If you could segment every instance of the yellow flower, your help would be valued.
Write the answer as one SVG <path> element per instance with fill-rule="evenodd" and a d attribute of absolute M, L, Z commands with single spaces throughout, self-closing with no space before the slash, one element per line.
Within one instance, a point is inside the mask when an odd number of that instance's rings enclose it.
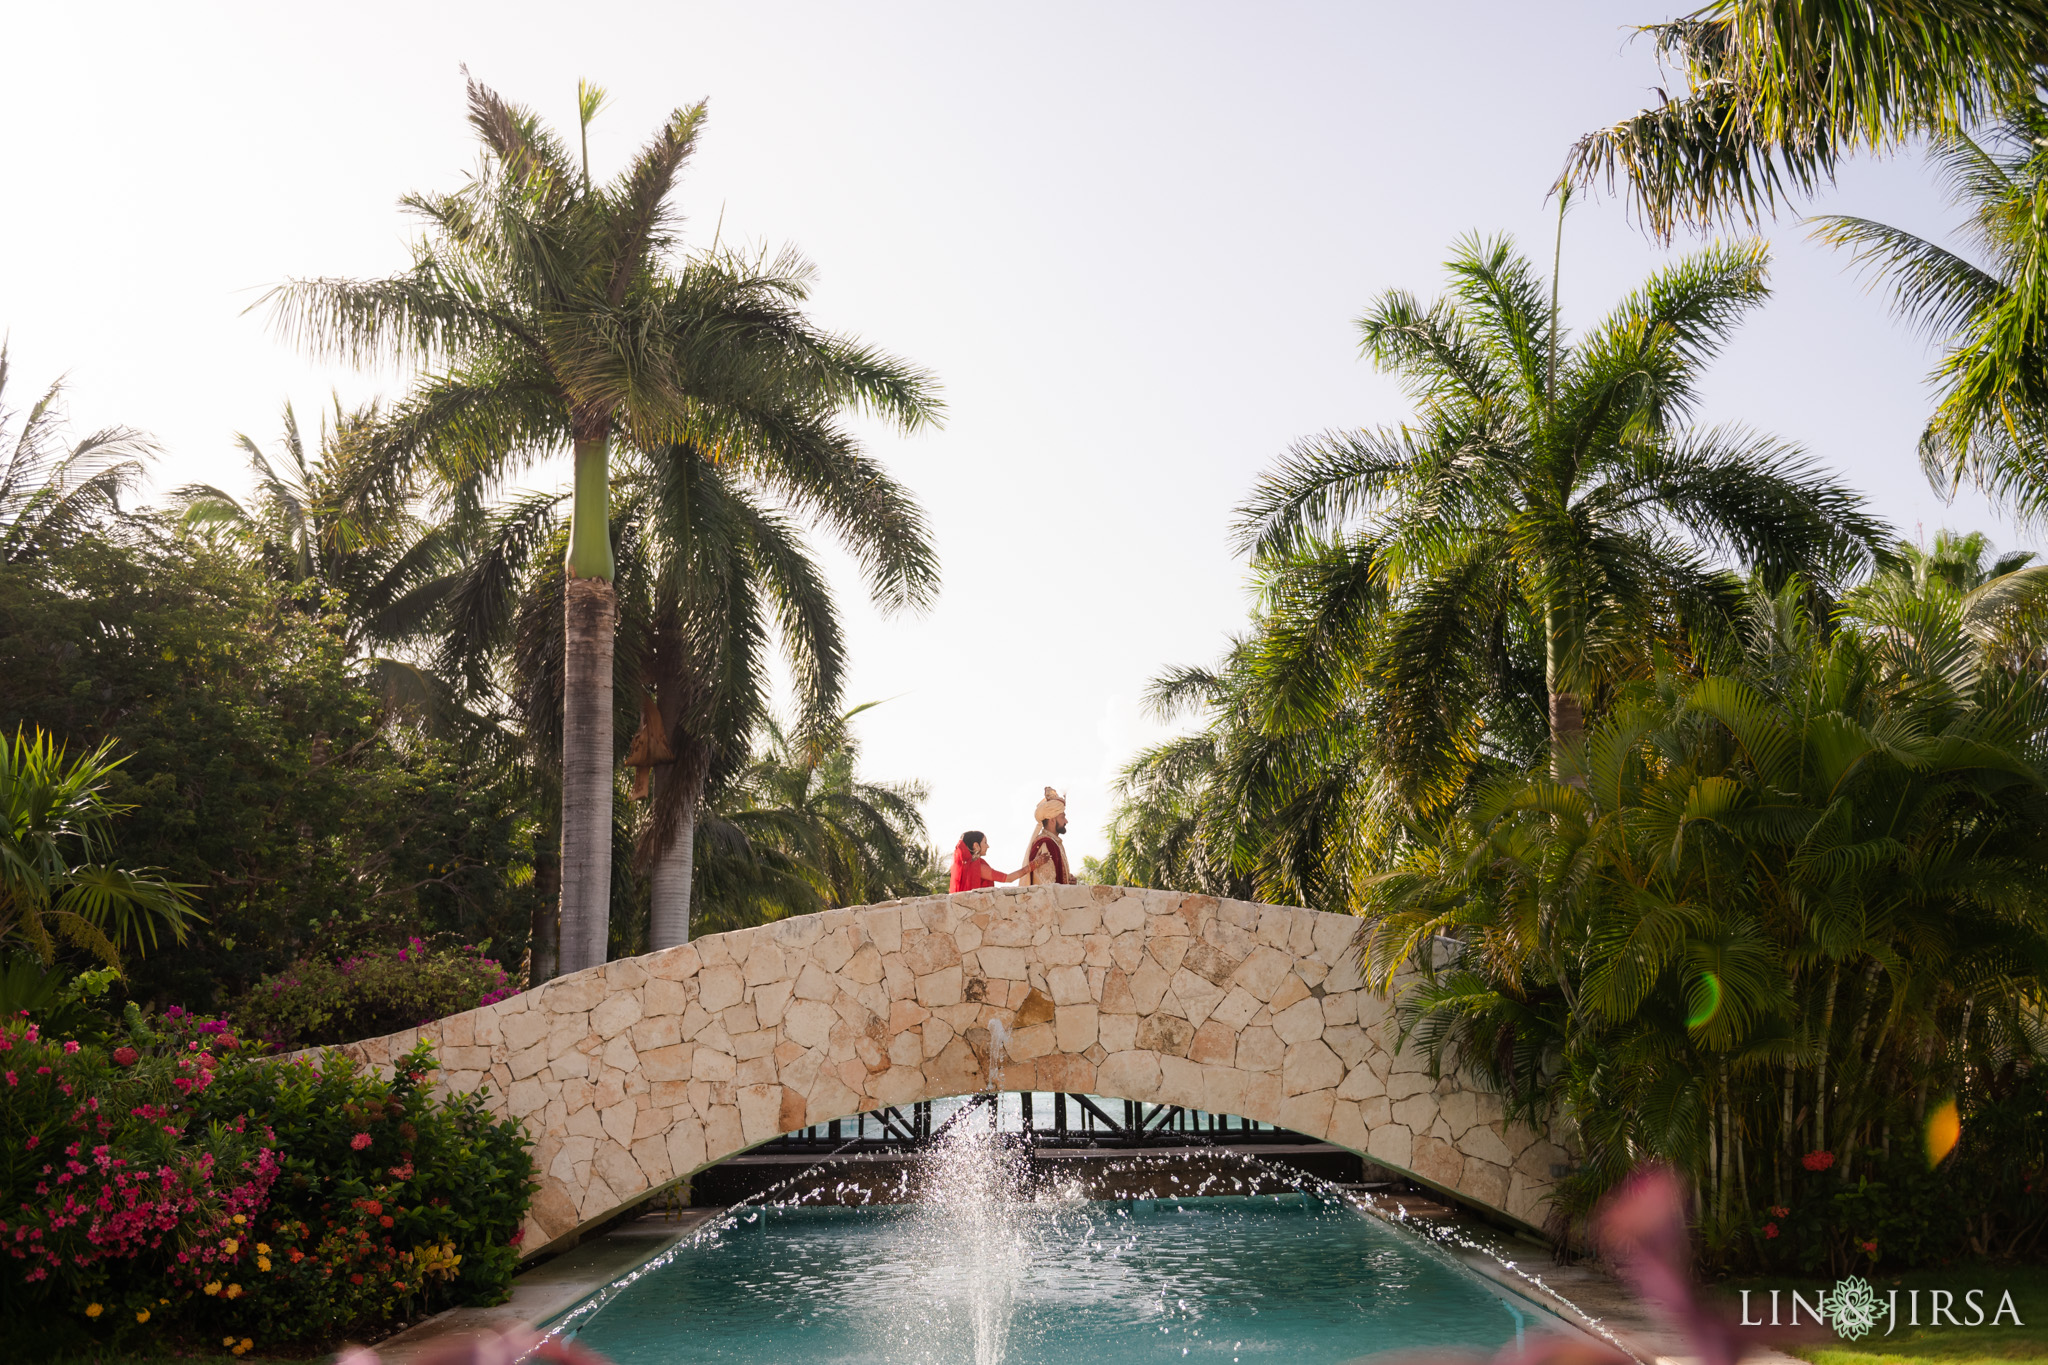
<path fill-rule="evenodd" d="M 272 1269 L 271 1262 L 267 1256 L 259 1256 L 256 1261 L 257 1268 L 263 1272 L 268 1272 Z"/>
<path fill-rule="evenodd" d="M 138 1324 L 146 1323 L 151 1318 L 151 1312 L 146 1308 L 137 1311 L 135 1316 Z"/>
<path fill-rule="evenodd" d="M 235 1225 L 240 1226 L 245 1224 L 246 1220 L 245 1216 L 241 1214 L 237 1214 L 232 1216 L 232 1221 Z"/>
<path fill-rule="evenodd" d="M 223 1345 L 231 1347 L 235 1344 L 236 1339 L 230 1336 L 223 1339 Z"/>
<path fill-rule="evenodd" d="M 88 1318 L 98 1318 L 104 1311 L 103 1305 L 96 1302 L 91 1304 L 85 1309 L 85 1313 Z"/>
<path fill-rule="evenodd" d="M 212 1296 L 216 1296 L 221 1292 L 222 1286 L 221 1282 L 217 1280 L 207 1283 L 203 1288 L 203 1292 L 207 1295 Z"/>
<path fill-rule="evenodd" d="M 268 1256 L 271 1250 L 266 1243 L 259 1242 L 254 1246 L 257 1254 L 263 1256 Z"/>
<path fill-rule="evenodd" d="M 243 1292 L 242 1287 L 238 1284 L 231 1284 L 227 1286 L 225 1297 L 232 1299 L 239 1297 Z"/>
<path fill-rule="evenodd" d="M 223 1242 L 223 1249 L 228 1255 L 232 1255 L 237 1252 L 240 1242 L 236 1239 L 228 1239 Z"/>

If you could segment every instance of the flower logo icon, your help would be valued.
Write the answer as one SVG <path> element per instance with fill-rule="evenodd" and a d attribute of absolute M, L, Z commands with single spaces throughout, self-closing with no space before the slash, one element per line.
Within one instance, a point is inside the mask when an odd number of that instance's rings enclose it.
<path fill-rule="evenodd" d="M 1866 1334 L 1876 1325 L 1881 1311 L 1880 1301 L 1868 1282 L 1859 1277 L 1849 1277 L 1839 1281 L 1832 1292 L 1824 1296 L 1824 1309 L 1835 1332 L 1843 1339 L 1854 1341 Z"/>

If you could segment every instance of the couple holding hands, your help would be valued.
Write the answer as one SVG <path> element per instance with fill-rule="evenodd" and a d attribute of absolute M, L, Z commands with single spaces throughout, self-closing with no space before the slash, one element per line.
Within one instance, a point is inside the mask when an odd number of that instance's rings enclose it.
<path fill-rule="evenodd" d="M 954 850 L 949 890 L 956 893 L 981 889 L 1002 882 L 1018 881 L 1026 885 L 1073 884 L 1077 879 L 1071 874 L 1061 837 L 1067 828 L 1066 800 L 1048 786 L 1034 812 L 1036 824 L 1023 867 L 1013 873 L 997 873 L 985 860 L 989 840 L 980 830 L 970 830 L 962 835 Z"/>

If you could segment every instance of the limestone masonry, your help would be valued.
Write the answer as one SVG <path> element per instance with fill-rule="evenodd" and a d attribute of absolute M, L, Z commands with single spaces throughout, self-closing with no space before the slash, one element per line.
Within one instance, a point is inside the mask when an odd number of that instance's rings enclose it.
<path fill-rule="evenodd" d="M 1002 1089 L 1083 1092 L 1241 1115 L 1323 1138 L 1533 1225 L 1565 1151 L 1529 1128 L 1502 1122 L 1500 1100 L 1450 1077 L 1433 1082 L 1415 1049 L 1394 1053 L 1395 1023 L 1386 999 L 1362 985 L 1350 944 L 1359 921 L 1345 916 L 1179 893 L 1089 886 L 990 889 L 802 916 L 583 971 L 490 1006 L 337 1050 L 384 1069 L 421 1039 L 437 1046 L 445 1090 L 489 1089 L 491 1110 L 523 1119 L 536 1144 L 540 1183 L 522 1245 L 531 1254 L 661 1187 L 782 1133 L 876 1108 L 974 1092 L 988 1084 L 988 1023 L 999 1018 L 1012 1030 Z"/>

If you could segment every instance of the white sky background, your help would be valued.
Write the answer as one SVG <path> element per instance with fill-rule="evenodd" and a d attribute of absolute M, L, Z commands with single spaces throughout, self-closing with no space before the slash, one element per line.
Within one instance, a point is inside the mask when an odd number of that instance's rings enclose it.
<path fill-rule="evenodd" d="M 938 532 L 946 586 L 926 617 L 879 620 L 842 574 L 853 664 L 849 701 L 894 698 L 861 719 L 868 776 L 926 780 L 933 842 L 983 827 L 1000 867 L 1020 857 L 1041 786 L 1070 790 L 1075 854 L 1099 853 L 1113 776 L 1136 747 L 1165 733 L 1142 713 L 1141 690 L 1162 665 L 1213 660 L 1246 613 L 1243 567 L 1225 545 L 1231 507 L 1293 438 L 1329 427 L 1398 422 L 1410 411 L 1396 386 L 1357 359 L 1352 321 L 1387 286 L 1435 295 L 1448 246 L 1464 231 L 1509 231 L 1547 262 L 1554 218 L 1543 198 L 1575 136 L 1652 102 L 1654 55 L 1627 27 L 1667 16 L 1670 0 L 1529 4 L 1465 4 L 691 4 L 10 5 L 2 12 L 0 326 L 12 335 L 11 408 L 67 372 L 75 427 L 130 423 L 161 440 L 160 489 L 199 479 L 246 488 L 232 432 L 272 439 L 287 396 L 310 423 L 334 386 L 353 402 L 392 384 L 290 354 L 246 308 L 264 285 L 295 275 L 381 275 L 406 263 L 402 192 L 453 187 L 474 161 L 459 66 L 572 133 L 577 78 L 608 86 L 614 102 L 591 132 L 594 170 L 613 171 L 674 106 L 708 96 L 711 117 L 680 194 L 689 242 L 725 241 L 798 246 L 821 268 L 813 315 L 932 369 L 951 409 L 944 430 L 907 439 L 878 433 L 872 447 L 922 499 Z M 1774 230 L 1776 296 L 1710 374 L 1703 419 L 1738 421 L 1804 444 L 1909 534 L 1951 523 L 2030 545 L 1973 499 L 1943 509 L 1913 459 L 1931 354 L 1788 216 Z M 1607 198 L 1574 205 L 1564 247 L 1564 319 L 1583 326 L 1665 258 Z M 1820 206 L 1937 233 L 1953 219 L 1917 160 L 1859 165 Z"/>

